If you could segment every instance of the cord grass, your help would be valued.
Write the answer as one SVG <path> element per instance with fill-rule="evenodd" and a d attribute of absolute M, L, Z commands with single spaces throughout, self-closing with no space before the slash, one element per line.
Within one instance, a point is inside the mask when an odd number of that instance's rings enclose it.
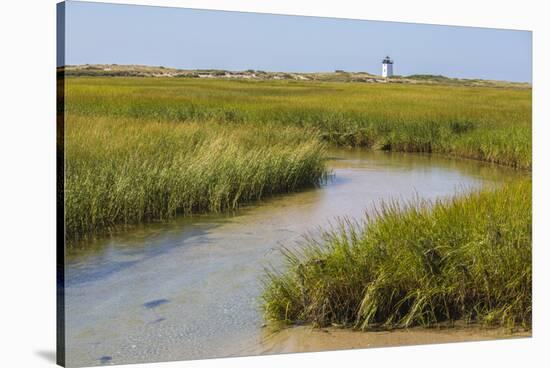
<path fill-rule="evenodd" d="M 69 115 L 66 126 L 65 219 L 67 239 L 72 240 L 107 231 L 117 226 L 150 221 L 170 219 L 179 214 L 187 215 L 195 213 L 231 210 L 244 203 L 275 194 L 293 191 L 303 187 L 316 185 L 325 173 L 324 160 L 324 146 L 314 132 L 292 127 L 255 126 L 247 124 L 224 126 L 214 122 L 188 122 L 181 124 L 136 118 L 90 117 Z"/>
<path fill-rule="evenodd" d="M 392 202 L 382 204 L 374 215 L 367 215 L 360 223 L 344 219 L 331 229 L 322 231 L 316 236 L 307 236 L 296 250 L 284 250 L 286 268 L 281 272 L 270 268 L 266 273 L 263 304 L 267 320 L 291 323 L 310 323 L 316 326 L 340 325 L 363 330 L 382 328 L 386 329 L 416 326 L 430 326 L 459 320 L 490 325 L 530 328 L 532 312 L 531 305 L 531 239 L 531 180 L 522 180 L 496 189 L 479 191 L 466 196 L 457 196 L 452 199 L 430 202 L 418 200 L 405 205 Z"/>
<path fill-rule="evenodd" d="M 317 130 L 323 140 L 335 145 L 365 147 L 371 149 L 412 152 L 432 152 L 486 161 L 526 169 L 531 169 L 531 88 L 507 88 L 436 85 L 417 85 L 290 81 L 209 80 L 179 78 L 142 78 L 68 77 L 67 82 L 67 113 L 88 116 L 110 116 L 120 118 L 153 119 L 173 122 L 198 121 L 226 123 L 278 124 Z"/>

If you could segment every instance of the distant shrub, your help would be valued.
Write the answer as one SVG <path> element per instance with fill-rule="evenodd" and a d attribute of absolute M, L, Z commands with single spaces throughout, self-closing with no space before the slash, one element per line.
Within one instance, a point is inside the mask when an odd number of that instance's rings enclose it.
<path fill-rule="evenodd" d="M 420 74 L 412 74 L 414 75 L 410 75 L 406 78 L 412 79 L 427 80 L 447 80 L 451 79 L 447 77 L 442 75 L 421 74 Z"/>

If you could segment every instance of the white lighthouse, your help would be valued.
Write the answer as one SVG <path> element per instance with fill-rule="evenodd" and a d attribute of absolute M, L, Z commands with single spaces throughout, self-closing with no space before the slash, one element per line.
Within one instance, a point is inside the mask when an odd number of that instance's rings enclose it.
<path fill-rule="evenodd" d="M 383 59 L 382 64 L 382 77 L 384 77 L 384 78 L 393 76 L 393 62 L 388 55 Z"/>

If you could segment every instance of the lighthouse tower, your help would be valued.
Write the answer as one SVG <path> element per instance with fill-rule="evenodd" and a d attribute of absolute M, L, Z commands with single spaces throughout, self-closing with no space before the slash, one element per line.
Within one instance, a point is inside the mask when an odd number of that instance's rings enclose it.
<path fill-rule="evenodd" d="M 384 78 L 393 76 L 393 62 L 388 55 L 383 59 L 382 64 L 382 77 L 384 77 Z"/>

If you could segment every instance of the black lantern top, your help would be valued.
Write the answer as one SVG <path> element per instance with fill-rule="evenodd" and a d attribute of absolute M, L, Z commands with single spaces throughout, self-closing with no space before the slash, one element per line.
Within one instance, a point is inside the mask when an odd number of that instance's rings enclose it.
<path fill-rule="evenodd" d="M 393 61 L 389 58 L 391 57 L 387 56 L 383 59 L 382 63 L 385 64 L 393 64 Z"/>

